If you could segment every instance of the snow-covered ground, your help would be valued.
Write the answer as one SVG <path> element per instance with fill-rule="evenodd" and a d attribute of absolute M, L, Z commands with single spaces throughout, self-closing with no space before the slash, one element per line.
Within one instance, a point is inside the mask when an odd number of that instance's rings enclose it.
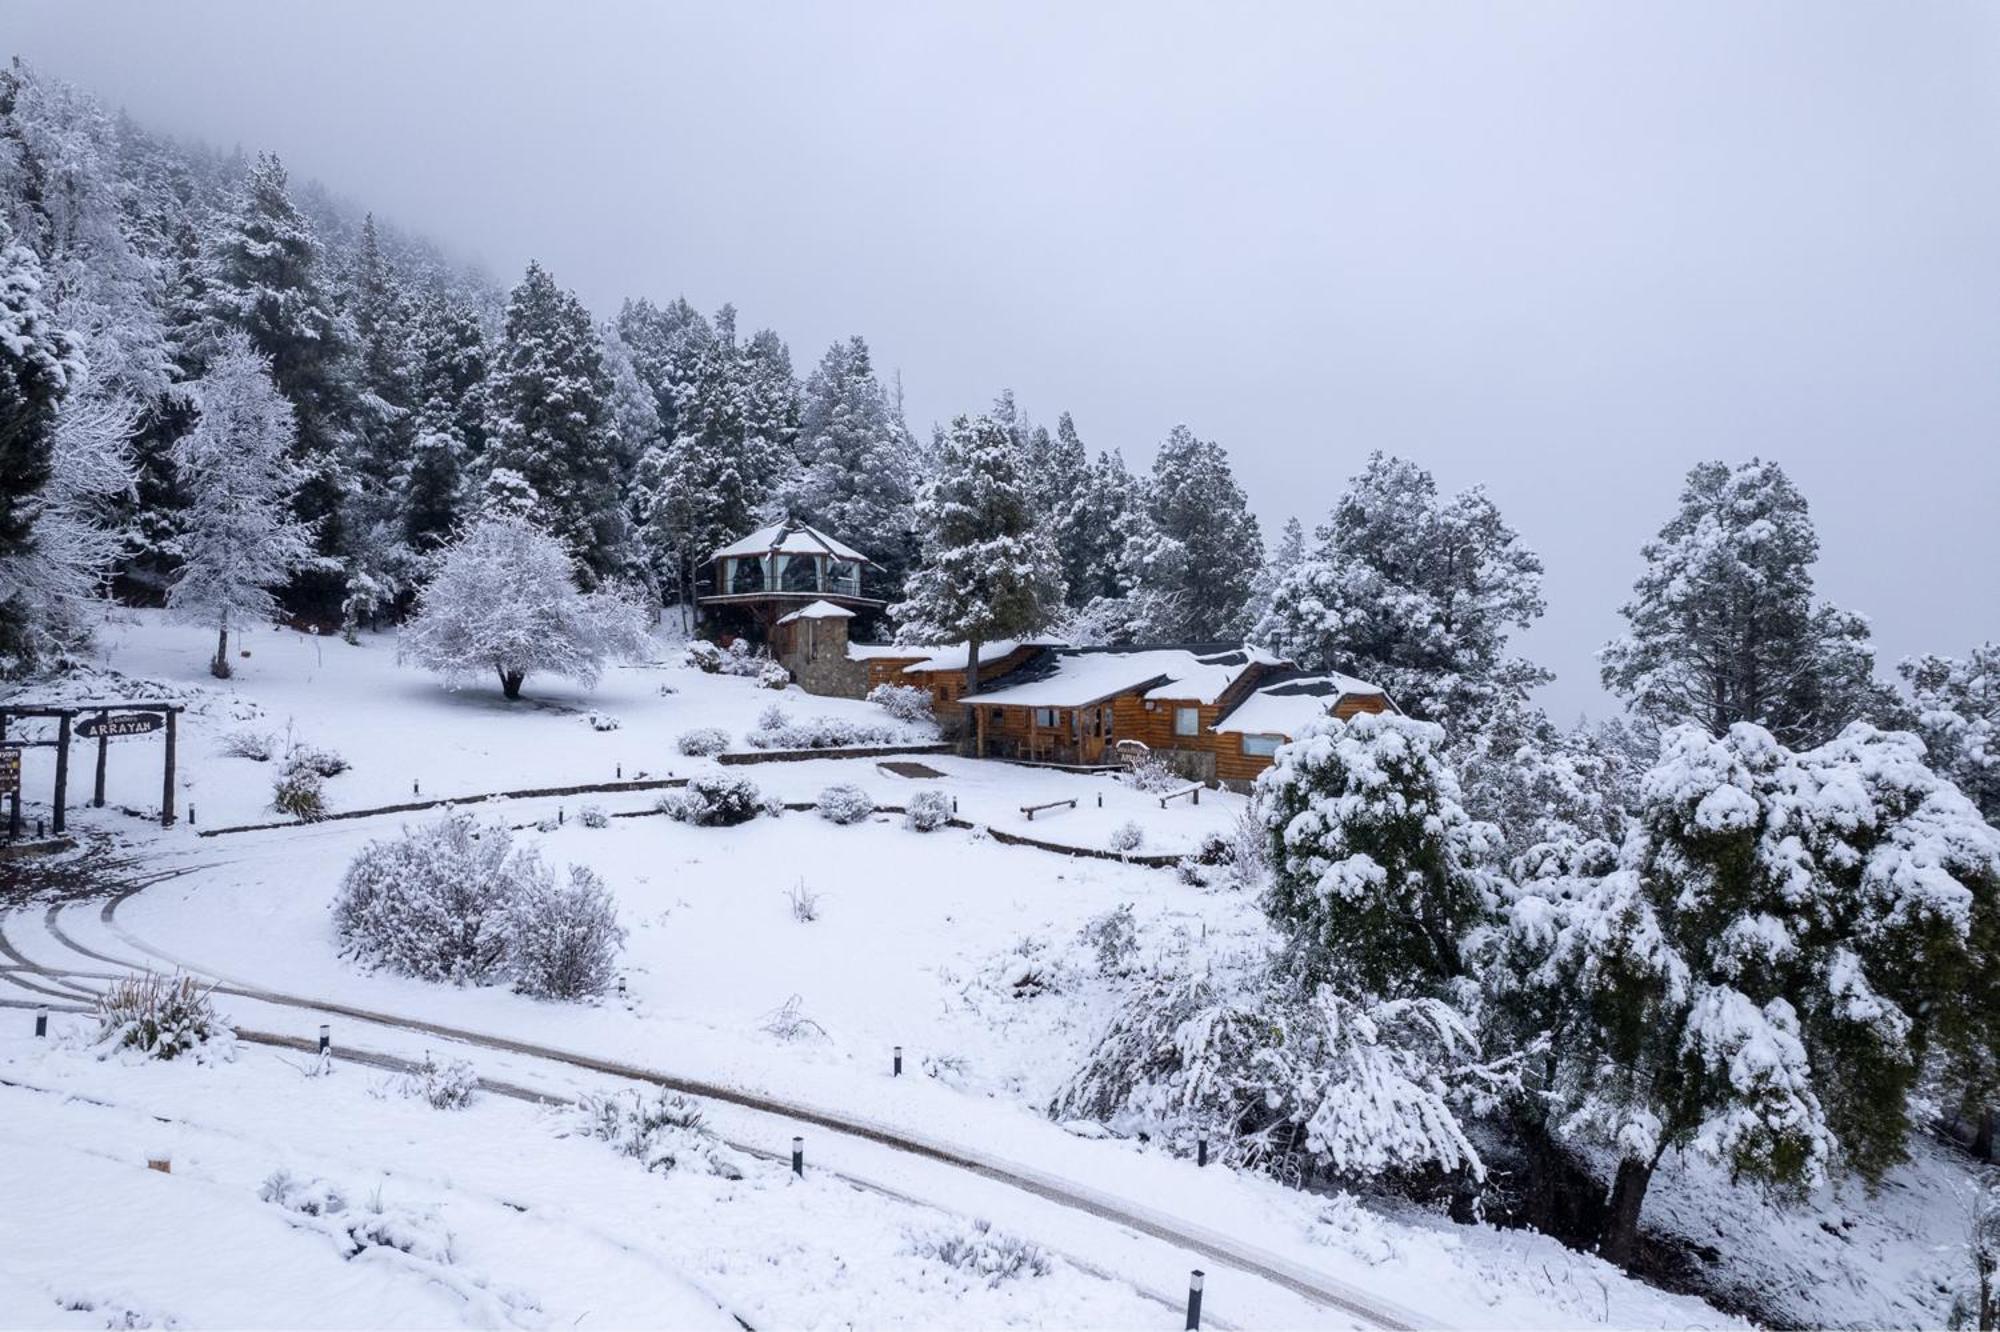
<path fill-rule="evenodd" d="M 1090 1140 L 1049 1122 L 1048 1097 L 1100 1033 L 1116 991 L 1078 935 L 1102 912 L 1132 904 L 1144 954 L 1196 957 L 1258 945 L 1265 927 L 1254 903 L 1171 872 L 999 843 L 978 829 L 909 830 L 893 815 L 842 828 L 805 811 L 727 829 L 692 828 L 648 813 L 589 829 L 573 816 L 584 803 L 648 812 L 656 792 L 509 800 L 473 807 L 553 862 L 589 864 L 610 885 L 628 933 L 622 994 L 595 1004 L 544 1004 L 499 986 L 452 988 L 365 972 L 339 957 L 327 907 L 357 850 L 434 812 L 199 837 L 115 812 L 77 811 L 87 831 L 117 831 L 149 871 L 179 871 L 103 915 L 99 901 L 5 917 L 7 943 L 54 969 L 115 971 L 122 964 L 179 965 L 210 976 L 764 1094 L 1060 1183 L 1182 1233 L 1209 1234 L 1271 1262 L 1410 1312 L 1424 1325 L 1690 1327 L 1732 1322 L 1540 1236 L 1393 1212 L 1192 1163 L 1129 1141 Z M 811 1129 L 813 1160 L 887 1193 L 839 1185 L 749 1157 L 740 1183 L 680 1171 L 653 1177 L 602 1143 L 562 1136 L 563 1115 L 491 1095 L 455 1114 L 373 1094 L 386 1076 L 348 1065 L 332 1078 L 301 1078 L 293 1060 L 247 1044 L 232 1063 L 168 1068 L 99 1060 L 72 1041 L 35 1042 L 0 1008 L 0 1187 L 50 1208 L 0 1208 L 0 1323 L 1154 1326 L 1176 1319 L 1187 1269 L 1207 1261 L 1091 1212 L 856 1137 Z M 612 671 L 595 692 L 529 681 L 534 703 L 444 688 L 396 662 L 383 636 L 357 646 L 273 630 L 251 635 L 240 675 L 228 683 L 205 676 L 203 637 L 142 613 L 108 629 L 102 664 L 188 696 L 187 789 L 205 827 L 272 819 L 268 765 L 219 753 L 221 736 L 247 723 L 337 749 L 355 765 L 328 785 L 335 809 L 408 800 L 413 770 L 426 796 L 607 781 L 621 762 L 628 776 L 713 765 L 675 754 L 672 739 L 696 725 L 742 736 L 774 699 L 798 715 L 842 715 L 880 724 L 881 710 L 667 665 Z M 922 755 L 941 776 L 912 781 L 869 759 L 818 759 L 731 769 L 790 801 L 840 780 L 868 788 L 884 804 L 934 785 L 973 823 L 1100 848 L 1118 823 L 1139 822 L 1147 850 L 1190 850 L 1207 832 L 1228 831 L 1241 800 L 1208 792 L 1199 807 L 1158 800 L 1106 778 Z M 325 1227 L 258 1198 L 276 1169 L 321 1178 L 364 1203 L 378 1195 L 423 1236 L 450 1232 L 452 1262 L 373 1250 L 349 1263 Z M 1211 1326 L 1352 1326 L 1354 1317 L 1255 1275 L 1209 1262 Z M 969 1227 L 975 1219 L 1042 1246 L 1048 1272 L 991 1284 L 921 1254 L 922 1238 Z M 471 1052 L 482 1074 L 567 1096 L 608 1081 L 543 1057 Z M 155 740 L 116 741 L 113 799 L 144 809 L 157 799 Z M 798 1126 L 781 1116 L 710 1106 L 711 1121 L 736 1141 L 781 1154 Z M 244 1027 L 308 1037 L 325 1015 L 244 998 L 218 998 Z M 416 1056 L 437 1043 L 410 1032 L 334 1017 L 337 1046 Z M 176 1160 L 172 1176 L 150 1174 L 142 1161 L 163 1138 Z M 809 1025 L 787 1037 L 770 1019 L 793 998 Z M 1028 822 L 1020 806 L 1075 797 L 1078 806 Z M 816 920 L 796 919 L 794 890 L 818 895 Z M 47 751 L 31 751 L 29 781 L 38 790 Z M 906 1076 L 890 1077 L 891 1047 L 903 1046 Z M 587 720 L 593 710 L 619 716 L 605 733 Z M 1922 1304 L 1873 1301 L 1884 1317 Z"/>

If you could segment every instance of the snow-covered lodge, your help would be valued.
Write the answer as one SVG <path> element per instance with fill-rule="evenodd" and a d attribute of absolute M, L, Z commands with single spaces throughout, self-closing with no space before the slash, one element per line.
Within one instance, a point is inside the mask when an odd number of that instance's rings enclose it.
<path fill-rule="evenodd" d="M 806 525 L 787 519 L 724 547 L 712 556 L 713 591 L 697 598 L 713 628 L 762 641 L 804 690 L 829 696 L 860 697 L 882 683 L 927 689 L 939 720 L 980 756 L 1082 767 L 1116 764 L 1136 751 L 1160 755 L 1193 780 L 1242 786 L 1270 765 L 1276 749 L 1317 718 L 1392 710 L 1395 706 L 1381 687 L 1346 675 L 1310 673 L 1242 643 L 1076 647 L 1054 642 L 1005 640 L 981 644 L 978 693 L 966 694 L 968 646 L 879 645 L 853 641 L 853 626 L 882 609 L 883 601 L 863 596 L 862 570 L 879 568 L 863 554 Z"/>

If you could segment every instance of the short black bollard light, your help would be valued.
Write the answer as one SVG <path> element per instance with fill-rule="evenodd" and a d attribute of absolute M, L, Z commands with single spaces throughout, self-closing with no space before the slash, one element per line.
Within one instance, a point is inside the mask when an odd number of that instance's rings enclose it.
<path fill-rule="evenodd" d="M 330 1024 L 323 1024 L 319 1027 L 318 1044 L 318 1053 L 323 1056 L 329 1055 L 331 1046 L 330 1035 Z"/>
<path fill-rule="evenodd" d="M 49 1013 L 45 1007 L 37 1010 L 35 1020 L 34 1033 L 37 1038 L 46 1038 L 47 1034 Z"/>
<path fill-rule="evenodd" d="M 616 778 L 619 780 L 623 781 L 622 768 L 622 763 L 615 766 Z"/>
<path fill-rule="evenodd" d="M 1197 1138 L 1197 1167 L 1205 1167 L 1208 1159 L 1208 1140 L 1204 1135 Z"/>
<path fill-rule="evenodd" d="M 1196 1269 L 1191 1272 L 1185 1328 L 1187 1332 L 1198 1332 L 1199 1327 L 1204 1283 L 1204 1272 L 1200 1269 Z"/>
<path fill-rule="evenodd" d="M 954 816 L 958 815 L 959 809 L 957 796 L 952 796 L 952 811 Z"/>
<path fill-rule="evenodd" d="M 559 826 L 563 826 L 565 822 L 565 808 L 559 805 L 558 814 L 558 822 Z"/>
<path fill-rule="evenodd" d="M 1103 808 L 1103 796 L 1102 792 L 1098 792 L 1096 798 L 1096 803 L 1098 808 Z"/>
<path fill-rule="evenodd" d="M 795 1136 L 792 1141 L 792 1167 L 794 1175 L 803 1178 L 803 1137 Z"/>
<path fill-rule="evenodd" d="M 39 817 L 36 822 L 36 836 L 38 840 L 45 836 L 45 821 Z"/>
<path fill-rule="evenodd" d="M 188 808 L 188 822 L 190 826 L 194 826 L 197 822 L 196 815 L 196 809 L 194 805 L 190 804 Z"/>
<path fill-rule="evenodd" d="M 412 785 L 412 792 L 413 796 L 420 795 L 420 785 L 417 780 L 413 780 Z"/>
<path fill-rule="evenodd" d="M 903 1063 L 903 1048 L 897 1044 L 893 1049 L 893 1067 L 892 1076 L 901 1076 Z"/>

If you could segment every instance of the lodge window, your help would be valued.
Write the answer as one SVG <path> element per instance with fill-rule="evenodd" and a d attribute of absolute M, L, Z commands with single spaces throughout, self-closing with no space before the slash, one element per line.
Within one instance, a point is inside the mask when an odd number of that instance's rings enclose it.
<path fill-rule="evenodd" d="M 1034 713 L 1034 725 L 1038 728 L 1054 729 L 1057 724 L 1057 711 L 1052 708 L 1035 708 Z"/>
<path fill-rule="evenodd" d="M 1195 706 L 1177 706 L 1174 710 L 1174 734 L 1179 737 L 1193 737 L 1200 735 L 1200 723 L 1199 708 Z"/>
<path fill-rule="evenodd" d="M 814 592 L 820 590 L 818 561 L 812 556 L 787 555 L 781 556 L 782 566 L 780 577 L 782 590 L 788 592 Z"/>
<path fill-rule="evenodd" d="M 765 580 L 762 560 L 757 558 L 739 558 L 730 560 L 729 591 L 734 594 L 754 593 L 764 590 Z"/>
<path fill-rule="evenodd" d="M 1241 752 L 1247 756 L 1267 757 L 1274 756 L 1278 748 L 1284 741 L 1284 736 L 1272 734 L 1246 734 L 1241 737 Z"/>

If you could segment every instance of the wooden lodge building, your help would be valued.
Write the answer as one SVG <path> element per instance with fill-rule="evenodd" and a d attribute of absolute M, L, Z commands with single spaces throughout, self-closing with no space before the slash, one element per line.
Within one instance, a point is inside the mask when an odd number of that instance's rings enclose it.
<path fill-rule="evenodd" d="M 787 518 L 715 551 L 697 605 L 713 633 L 761 642 L 807 692 L 858 699 L 882 683 L 925 688 L 946 734 L 957 734 L 967 752 L 982 756 L 1076 767 L 1108 766 L 1147 751 L 1164 759 L 1192 780 L 1242 786 L 1271 764 L 1276 749 L 1318 718 L 1395 709 L 1382 688 L 1342 674 L 1310 674 L 1260 650 L 1240 644 L 1076 648 L 1050 642 L 1002 640 L 981 646 L 979 693 L 966 696 L 967 646 L 879 645 L 853 641 L 855 626 L 873 624 L 885 602 L 865 595 L 863 571 L 880 569 L 865 555 L 802 523 Z"/>

